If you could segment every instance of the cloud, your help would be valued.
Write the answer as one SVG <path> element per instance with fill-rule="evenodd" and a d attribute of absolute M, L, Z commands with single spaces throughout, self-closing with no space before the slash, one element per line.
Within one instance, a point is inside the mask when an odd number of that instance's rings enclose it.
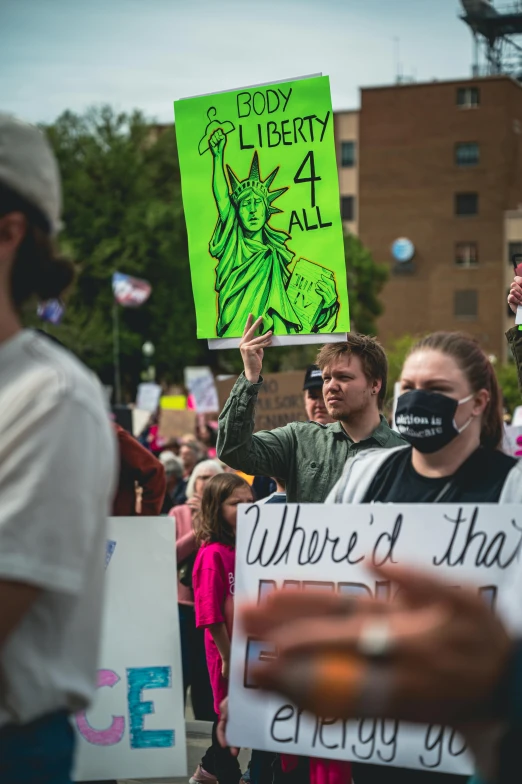
<path fill-rule="evenodd" d="M 0 54 L 2 108 L 34 121 L 51 121 L 64 110 L 82 111 L 91 104 L 110 103 L 122 111 L 138 107 L 165 123 L 172 119 L 172 101 L 176 98 L 319 72 L 330 74 L 334 108 L 355 108 L 359 104 L 358 87 L 364 85 L 391 83 L 394 79 L 394 36 L 401 39 L 401 57 L 406 71 L 416 70 L 418 79 L 447 78 L 467 74 L 471 44 L 465 27 L 457 18 L 454 0 L 399 0 L 393 4 L 383 0 L 240 0 L 189 0 L 111 0 L 92 0 L 88 3 L 72 3 L 66 0 L 4 0 L 0 13 L 3 43 Z"/>

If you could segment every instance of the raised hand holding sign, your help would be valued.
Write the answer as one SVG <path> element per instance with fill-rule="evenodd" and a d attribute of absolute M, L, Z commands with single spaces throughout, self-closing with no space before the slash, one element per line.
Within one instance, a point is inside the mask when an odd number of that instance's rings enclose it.
<path fill-rule="evenodd" d="M 247 380 L 253 383 L 258 383 L 261 373 L 264 354 L 264 349 L 270 346 L 272 341 L 272 332 L 270 331 L 262 335 L 255 337 L 257 330 L 262 327 L 262 318 L 257 319 L 255 322 L 251 313 L 248 318 L 240 345 L 240 350 L 244 365 L 244 370 Z"/>

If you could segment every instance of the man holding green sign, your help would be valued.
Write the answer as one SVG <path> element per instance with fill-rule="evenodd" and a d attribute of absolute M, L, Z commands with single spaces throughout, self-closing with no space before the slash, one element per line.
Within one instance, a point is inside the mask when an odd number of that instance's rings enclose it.
<path fill-rule="evenodd" d="M 300 335 L 304 342 L 326 341 L 328 336 L 349 331 L 348 300 L 329 81 L 327 77 L 317 77 L 176 101 L 176 125 L 189 244 L 191 271 L 198 326 L 198 337 L 235 339 L 231 345 L 238 345 L 249 313 L 262 318 L 266 329 L 272 330 L 278 344 L 296 341 L 284 337 Z"/>

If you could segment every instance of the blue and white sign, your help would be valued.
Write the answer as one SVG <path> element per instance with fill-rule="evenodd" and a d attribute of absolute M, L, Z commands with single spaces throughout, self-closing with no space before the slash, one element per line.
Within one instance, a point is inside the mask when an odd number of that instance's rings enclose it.
<path fill-rule="evenodd" d="M 410 261 L 413 257 L 415 253 L 415 248 L 413 243 L 407 238 L 402 237 L 395 240 L 391 247 L 391 252 L 393 257 L 397 262 L 402 263 Z"/>

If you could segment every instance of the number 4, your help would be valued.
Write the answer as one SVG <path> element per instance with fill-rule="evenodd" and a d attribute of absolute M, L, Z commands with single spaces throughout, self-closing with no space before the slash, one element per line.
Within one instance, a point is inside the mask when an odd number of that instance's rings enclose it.
<path fill-rule="evenodd" d="M 311 206 L 312 208 L 316 206 L 315 191 L 315 182 L 320 181 L 322 177 L 316 176 L 315 167 L 314 151 L 310 150 L 305 157 L 294 178 L 294 183 L 297 184 L 310 182 L 311 194 Z M 300 176 L 309 161 L 310 173 L 310 177 L 302 177 Z"/>

